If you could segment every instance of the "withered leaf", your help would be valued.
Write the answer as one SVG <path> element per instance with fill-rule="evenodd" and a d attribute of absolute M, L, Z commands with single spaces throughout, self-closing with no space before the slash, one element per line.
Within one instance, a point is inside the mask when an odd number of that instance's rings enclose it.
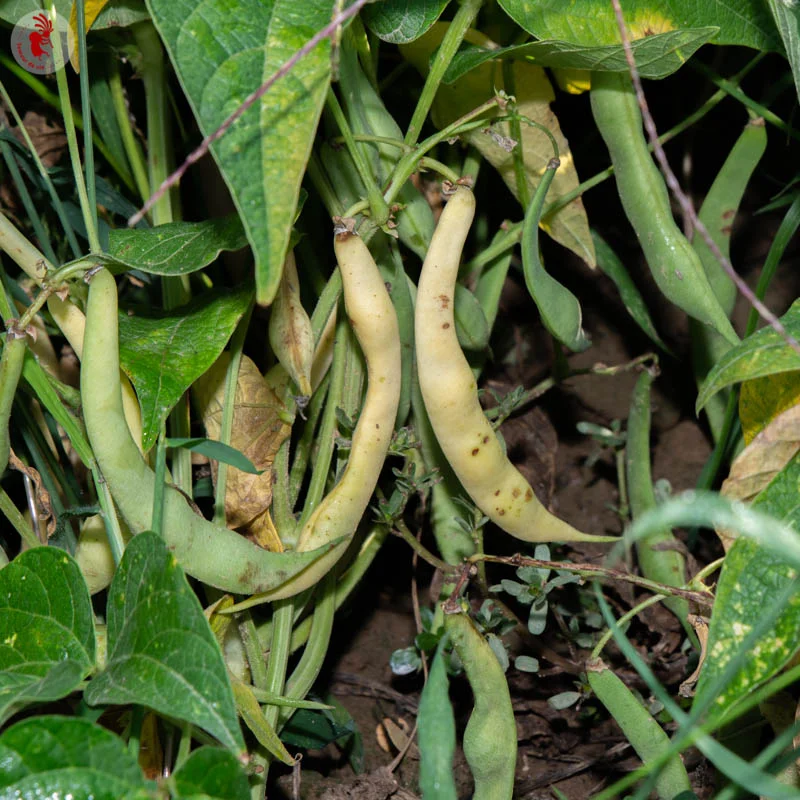
<path fill-rule="evenodd" d="M 800 450 L 800 405 L 794 405 L 773 419 L 764 429 L 759 432 L 733 462 L 729 475 L 721 487 L 721 494 L 733 500 L 750 502 L 759 494 Z M 726 551 L 732 546 L 735 537 L 723 530 L 716 530 Z"/>
<path fill-rule="evenodd" d="M 243 355 L 238 375 L 230 445 L 244 454 L 262 473 L 258 475 L 244 473 L 232 467 L 228 467 L 225 507 L 228 526 L 237 529 L 245 527 L 268 508 L 271 502 L 273 477 L 272 466 L 278 449 L 290 434 L 287 410 L 278 393 L 269 386 L 252 360 Z M 218 439 L 220 435 L 226 371 L 231 357 L 226 351 L 193 386 L 194 395 L 209 438 Z M 216 481 L 217 465 L 212 463 L 212 472 Z"/>

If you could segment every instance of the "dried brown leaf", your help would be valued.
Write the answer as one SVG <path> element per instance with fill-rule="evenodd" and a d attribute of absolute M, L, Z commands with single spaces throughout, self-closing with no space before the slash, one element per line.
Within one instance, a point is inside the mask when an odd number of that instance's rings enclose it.
<path fill-rule="evenodd" d="M 777 416 L 762 430 L 755 437 L 733 462 L 728 478 L 722 483 L 721 494 L 733 500 L 750 502 L 765 488 L 796 454 L 800 448 L 800 405 L 795 405 Z M 716 530 L 727 553 L 735 537 L 729 532 Z"/>
<path fill-rule="evenodd" d="M 272 466 L 278 449 L 290 434 L 291 428 L 287 421 L 287 410 L 278 393 L 269 386 L 252 360 L 243 355 L 237 381 L 231 440 L 229 444 L 246 455 L 257 468 L 264 471 L 259 475 L 245 473 L 232 467 L 228 467 L 225 506 L 227 525 L 237 529 L 246 526 L 265 511 L 271 503 L 273 478 Z M 220 434 L 226 373 L 231 356 L 225 352 L 206 373 L 194 385 L 195 398 L 209 438 L 218 439 Z M 212 472 L 216 482 L 217 466 L 212 462 Z"/>

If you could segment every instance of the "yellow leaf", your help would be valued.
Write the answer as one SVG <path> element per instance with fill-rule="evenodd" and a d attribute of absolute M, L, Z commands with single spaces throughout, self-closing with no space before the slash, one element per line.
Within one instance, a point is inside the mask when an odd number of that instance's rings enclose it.
<path fill-rule="evenodd" d="M 84 0 L 85 28 L 85 33 L 88 33 L 94 23 L 102 10 L 108 4 L 109 0 Z M 71 53 L 71 63 L 76 72 L 80 72 L 79 54 L 77 44 L 78 39 L 77 2 L 73 3 L 69 23 L 70 35 L 72 39 L 76 44 Z"/>
<path fill-rule="evenodd" d="M 746 381 L 742 384 L 739 402 L 739 413 L 746 445 L 777 416 L 800 402 L 800 371 L 796 370 L 767 376 Z"/>
<path fill-rule="evenodd" d="M 225 509 L 228 526 L 237 529 L 245 527 L 269 507 L 272 497 L 272 465 L 278 449 L 290 434 L 291 427 L 286 420 L 287 411 L 277 392 L 269 386 L 252 360 L 243 355 L 241 362 L 235 395 L 232 432 L 230 445 L 248 457 L 256 468 L 264 471 L 259 475 L 245 473 L 228 466 Z M 194 385 L 195 398 L 209 438 L 218 439 L 220 435 L 226 372 L 230 361 L 230 353 L 224 353 Z M 217 465 L 212 464 L 215 478 Z"/>
<path fill-rule="evenodd" d="M 588 91 L 591 87 L 591 72 L 587 70 L 583 70 L 574 68 L 555 68 L 552 71 L 560 89 L 568 93 L 577 95 Z"/>
<path fill-rule="evenodd" d="M 548 194 L 548 201 L 555 200 L 576 188 L 579 182 L 568 142 L 550 105 L 554 98 L 554 92 L 545 72 L 541 67 L 522 61 L 513 61 L 514 93 L 519 114 L 544 126 L 552 133 L 558 144 L 561 163 Z M 432 121 L 438 128 L 442 128 L 493 97 L 497 90 L 505 89 L 502 67 L 498 62 L 486 62 L 464 75 L 451 85 L 440 84 L 431 112 Z M 594 247 L 582 201 L 578 198 L 547 220 L 543 227 L 552 238 L 578 255 L 592 268 L 596 265 Z M 492 134 L 477 129 L 464 137 L 495 167 L 512 193 L 517 195 L 513 153 L 508 150 L 512 142 L 508 123 L 492 126 Z M 553 149 L 547 134 L 523 121 L 521 125 L 521 145 L 529 187 L 532 192 L 538 184 L 547 164 L 553 157 Z M 400 48 L 403 55 L 422 75 L 427 74 L 430 56 L 439 45 L 449 23 L 436 23 L 425 35 Z M 492 47 L 493 43 L 477 31 L 469 31 L 465 39 L 469 43 Z"/>

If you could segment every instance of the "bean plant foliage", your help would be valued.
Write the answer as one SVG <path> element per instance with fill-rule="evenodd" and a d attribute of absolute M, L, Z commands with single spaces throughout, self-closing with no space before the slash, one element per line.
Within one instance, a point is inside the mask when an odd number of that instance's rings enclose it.
<path fill-rule="evenodd" d="M 436 571 L 437 601 L 416 609 L 417 637 L 397 644 L 388 667 L 421 689 L 417 720 L 420 760 L 408 792 L 450 800 L 472 781 L 476 798 L 511 798 L 520 776 L 512 700 L 516 680 L 540 681 L 551 643 L 565 637 L 585 668 L 578 680 L 546 695 L 553 713 L 580 714 L 587 725 L 611 715 L 641 763 L 594 797 L 799 797 L 797 704 L 800 548 L 800 305 L 771 283 L 800 223 L 795 126 L 800 75 L 800 7 L 780 0 L 540 0 L 52 0 L 0 0 L 6 45 L 0 48 L 0 513 L 0 798 L 245 798 L 269 796 L 290 769 L 303 782 L 297 754 L 334 744 L 356 772 L 365 765 L 364 732 L 319 678 L 335 634 L 337 613 L 358 592 L 391 533 Z M 618 473 L 617 528 L 579 530 L 553 514 L 513 463 L 502 426 L 563 378 L 639 375 L 626 419 L 578 425 L 597 445 L 585 469 L 610 456 Z M 653 389 L 669 394 L 658 367 L 675 361 L 714 449 L 693 490 L 671 497 L 651 471 Z M 551 342 L 551 376 L 498 395 L 485 377 L 527 353 L 505 312 L 509 290 L 520 296 Z M 600 272 L 628 315 L 630 362 L 577 367 L 574 358 L 601 335 L 583 277 Z M 627 639 L 639 614 L 656 602 L 678 618 L 688 669 L 673 686 L 659 682 L 655 654 Z M 703 119 L 724 101 L 740 124 L 715 162 L 692 174 L 690 132 L 711 136 Z M 765 220 L 758 276 L 747 284 L 736 239 L 743 211 Z M 723 778 L 716 788 L 687 769 L 684 753 L 693 744 Z M 742 721 L 770 732 L 754 752 L 723 734 Z M 616 223 L 609 227 L 590 193 L 605 182 Z M 679 122 L 660 108 L 666 84 L 682 101 Z M 475 713 L 458 714 L 457 683 L 470 685 Z M 664 323 L 664 307 L 686 332 L 676 336 Z M 746 315 L 733 313 L 739 291 Z"/>

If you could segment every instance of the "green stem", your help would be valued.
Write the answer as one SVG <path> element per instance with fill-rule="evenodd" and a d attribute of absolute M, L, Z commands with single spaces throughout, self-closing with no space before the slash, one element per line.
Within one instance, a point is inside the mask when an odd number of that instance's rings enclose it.
<path fill-rule="evenodd" d="M 272 620 L 272 636 L 267 667 L 266 685 L 261 687 L 275 695 L 283 695 L 289 656 L 295 608 L 293 599 L 275 602 Z M 277 706 L 267 706 L 264 710 L 265 718 L 274 729 L 277 724 L 280 710 Z"/>
<path fill-rule="evenodd" d="M 418 168 L 419 160 L 434 147 L 441 142 L 485 125 L 486 119 L 478 119 L 482 115 L 498 106 L 498 97 L 487 101 L 431 136 L 418 145 L 402 157 L 395 168 L 391 182 L 384 195 L 387 204 L 391 205 L 396 199 L 406 182 Z"/>
<path fill-rule="evenodd" d="M 80 71 L 81 111 L 84 122 L 83 138 L 85 175 L 87 186 L 87 194 L 89 206 L 94 214 L 94 223 L 97 227 L 97 208 L 95 178 L 94 155 L 92 140 L 92 123 L 90 97 L 89 70 L 86 41 L 85 0 L 76 0 L 77 33 Z"/>
<path fill-rule="evenodd" d="M 341 314 L 337 322 L 337 328 L 329 391 L 318 435 L 319 447 L 315 464 L 313 469 L 299 526 L 301 528 L 323 497 L 334 450 L 334 438 L 337 422 L 336 411 L 341 401 L 346 375 L 347 351 L 352 344 L 352 340 L 346 314 Z"/>
<path fill-rule="evenodd" d="M 299 662 L 286 684 L 284 695 L 291 699 L 304 699 L 320 672 L 329 647 L 336 604 L 336 586 L 335 569 L 326 575 L 318 589 L 320 593 L 316 605 L 308 641 Z M 279 719 L 281 724 L 285 724 L 294 712 L 295 709 L 285 706 L 279 710 Z"/>
<path fill-rule="evenodd" d="M 528 209 L 530 202 L 530 192 L 525 167 L 523 149 L 521 145 L 522 139 L 520 119 L 516 116 L 509 121 L 509 131 L 511 138 L 519 144 L 514 147 L 512 154 L 517 196 L 523 209 Z M 503 60 L 503 79 L 505 91 L 510 95 L 516 95 L 516 90 L 514 71 L 514 62 L 510 60 Z"/>
<path fill-rule="evenodd" d="M 323 408 L 330 382 L 330 375 L 328 374 L 314 393 L 312 397 L 306 412 L 307 417 L 302 434 L 295 449 L 294 456 L 289 475 L 288 500 L 289 508 L 293 509 L 297 503 L 313 445 L 316 439 L 315 434 L 317 423 Z"/>
<path fill-rule="evenodd" d="M 478 13 L 484 0 L 463 0 L 449 25 L 447 31 L 435 56 L 410 123 L 404 140 L 407 145 L 414 146 L 417 142 L 444 74 L 460 46 L 464 37 Z"/>
<path fill-rule="evenodd" d="M 244 612 L 244 618 L 239 627 L 239 632 L 248 661 L 253 687 L 266 691 L 269 684 L 268 674 L 264 657 L 258 638 L 256 629 L 250 610 Z"/>
<path fill-rule="evenodd" d="M 22 370 L 27 348 L 24 333 L 20 334 L 14 326 L 7 331 L 0 359 L 0 475 L 5 471 L 10 455 L 10 433 L 9 426 L 12 408 Z"/>
<path fill-rule="evenodd" d="M 106 532 L 115 566 L 120 563 L 125 547 L 124 540 L 113 500 L 107 485 L 95 467 L 92 471 L 92 475 L 97 493 L 105 525 Z"/>
<path fill-rule="evenodd" d="M 448 573 L 458 570 L 454 566 L 449 564 L 433 555 L 428 549 L 423 546 L 411 532 L 402 520 L 402 519 L 395 520 L 395 533 L 406 542 L 419 557 L 444 573 Z"/>
<path fill-rule="evenodd" d="M 136 189 L 143 202 L 149 197 L 150 189 L 147 173 L 147 169 L 141 146 L 135 135 L 128 110 L 121 79 L 120 66 L 118 59 L 111 57 L 108 63 L 109 70 L 108 79 L 114 110 L 124 149 L 133 173 Z"/>
<path fill-rule="evenodd" d="M 101 252 L 100 242 L 97 230 L 96 203 L 93 207 L 90 202 L 86 183 L 82 169 L 74 119 L 65 69 L 58 69 L 55 73 L 61 105 L 61 109 L 72 169 L 91 252 Z M 54 57 L 59 61 L 63 58 L 60 36 L 52 36 Z M 57 19 L 55 3 L 51 0 L 50 7 L 50 15 L 53 20 Z"/>
<path fill-rule="evenodd" d="M 643 611 L 652 606 L 666 599 L 669 596 L 662 594 L 656 594 L 647 598 L 632 608 L 618 619 L 618 625 L 623 626 Z M 608 628 L 598 641 L 591 653 L 590 659 L 595 659 L 600 658 L 602 651 L 608 643 L 613 637 L 613 630 Z"/>
<path fill-rule="evenodd" d="M 18 509 L 4 489 L 0 488 L 0 510 L 20 536 L 22 540 L 29 549 L 43 545 L 38 538 L 24 516 Z"/>
<path fill-rule="evenodd" d="M 235 410 L 235 399 L 239 370 L 243 353 L 244 342 L 252 310 L 252 302 L 247 311 L 239 322 L 230 343 L 230 360 L 226 374 L 220 433 L 220 441 L 226 444 L 230 444 Z M 227 525 L 226 518 L 225 503 L 228 465 L 220 460 L 218 464 L 217 481 L 215 491 L 215 504 L 213 521 L 223 527 Z"/>
<path fill-rule="evenodd" d="M 348 151 L 352 159 L 367 193 L 371 215 L 375 223 L 380 226 L 385 224 L 388 220 L 390 215 L 389 207 L 385 200 L 377 183 L 373 171 L 366 161 L 362 150 L 355 140 L 343 110 L 332 88 L 328 92 L 326 104 L 334 119 L 341 133 Z"/>

